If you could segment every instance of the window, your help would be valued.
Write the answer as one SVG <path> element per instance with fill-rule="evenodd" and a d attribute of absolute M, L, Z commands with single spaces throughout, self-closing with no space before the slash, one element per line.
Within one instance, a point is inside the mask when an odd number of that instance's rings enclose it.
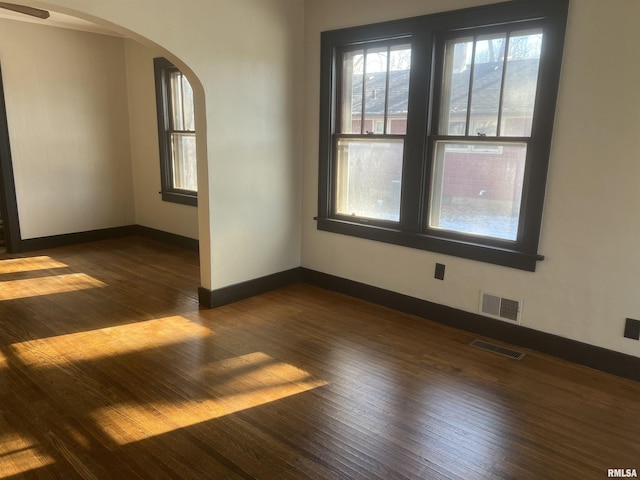
<path fill-rule="evenodd" d="M 339 75 L 342 80 L 339 87 L 340 109 L 337 113 L 339 128 L 335 135 L 336 161 L 336 187 L 335 210 L 337 214 L 384 220 L 398 221 L 400 214 L 401 181 L 408 98 L 409 74 L 411 47 L 405 42 L 386 42 L 382 45 L 342 50 L 340 57 Z"/>
<path fill-rule="evenodd" d="M 163 200 L 190 205 L 197 205 L 197 171 L 195 121 L 193 101 L 193 91 L 186 77 L 172 64 L 166 58 L 155 58 L 154 63 L 161 171 L 161 192 Z"/>
<path fill-rule="evenodd" d="M 322 33 L 322 56 L 319 205 L 317 221 L 319 229 L 533 271 L 542 256 L 537 253 L 568 3 L 563 0 L 523 0 L 391 22 Z"/>

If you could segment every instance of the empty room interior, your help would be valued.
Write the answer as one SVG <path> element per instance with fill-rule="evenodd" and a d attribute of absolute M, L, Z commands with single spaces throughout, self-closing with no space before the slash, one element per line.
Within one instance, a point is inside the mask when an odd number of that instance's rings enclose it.
<path fill-rule="evenodd" d="M 19 4 L 0 2 L 0 480 L 35 479 L 583 479 L 638 476 L 640 469 L 640 239 L 639 78 L 640 1 L 586 0 L 21 0 Z"/>

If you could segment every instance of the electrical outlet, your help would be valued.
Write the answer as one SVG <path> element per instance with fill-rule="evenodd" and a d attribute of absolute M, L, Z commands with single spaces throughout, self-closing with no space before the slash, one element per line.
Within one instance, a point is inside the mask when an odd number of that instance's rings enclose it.
<path fill-rule="evenodd" d="M 637 340 L 640 340 L 640 320 L 636 320 L 628 318 L 627 317 L 626 321 L 624 333 L 624 337 Z"/>
<path fill-rule="evenodd" d="M 444 264 L 436 263 L 435 269 L 435 273 L 434 278 L 441 280 L 444 280 L 445 270 L 445 266 Z"/>

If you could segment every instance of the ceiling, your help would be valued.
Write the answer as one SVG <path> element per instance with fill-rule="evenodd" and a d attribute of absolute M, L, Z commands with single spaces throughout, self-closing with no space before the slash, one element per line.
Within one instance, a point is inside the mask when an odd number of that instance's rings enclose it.
<path fill-rule="evenodd" d="M 114 36 L 122 36 L 120 34 L 98 25 L 92 22 L 76 17 L 52 11 L 49 11 L 51 16 L 47 19 L 41 19 L 27 15 L 3 9 L 0 9 L 0 18 L 39 24 L 44 25 L 90 32 Z"/>

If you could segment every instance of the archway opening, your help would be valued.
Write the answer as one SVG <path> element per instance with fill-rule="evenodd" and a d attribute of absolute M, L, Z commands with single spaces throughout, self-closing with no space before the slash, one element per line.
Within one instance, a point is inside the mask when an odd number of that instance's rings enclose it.
<path fill-rule="evenodd" d="M 9 139 L 12 150 L 7 156 L 17 188 L 13 191 L 15 206 L 6 200 L 13 192 L 1 192 L 6 212 L 3 217 L 15 217 L 17 240 L 11 249 L 18 252 L 23 240 L 124 226 L 134 224 L 196 240 L 200 238 L 200 224 L 208 215 L 197 210 L 206 208 L 206 199 L 198 208 L 165 204 L 159 194 L 160 181 L 153 68 L 153 58 L 160 56 L 168 58 L 186 75 L 194 90 L 196 118 L 199 189 L 206 196 L 206 137 L 204 91 L 199 80 L 190 68 L 172 53 L 138 34 L 97 18 L 89 18 L 79 12 L 49 10 L 51 17 L 43 20 L 13 12 L 3 13 L 1 22 L 12 22 L 12 34 L 23 29 L 28 40 L 17 42 L 15 36 L 5 49 L 14 49 L 14 55 L 3 55 L 7 91 Z M 48 8 L 38 2 L 24 2 L 34 7 Z M 18 58 L 38 58 L 27 65 Z M 2 218 L 6 228 L 8 218 Z"/>

